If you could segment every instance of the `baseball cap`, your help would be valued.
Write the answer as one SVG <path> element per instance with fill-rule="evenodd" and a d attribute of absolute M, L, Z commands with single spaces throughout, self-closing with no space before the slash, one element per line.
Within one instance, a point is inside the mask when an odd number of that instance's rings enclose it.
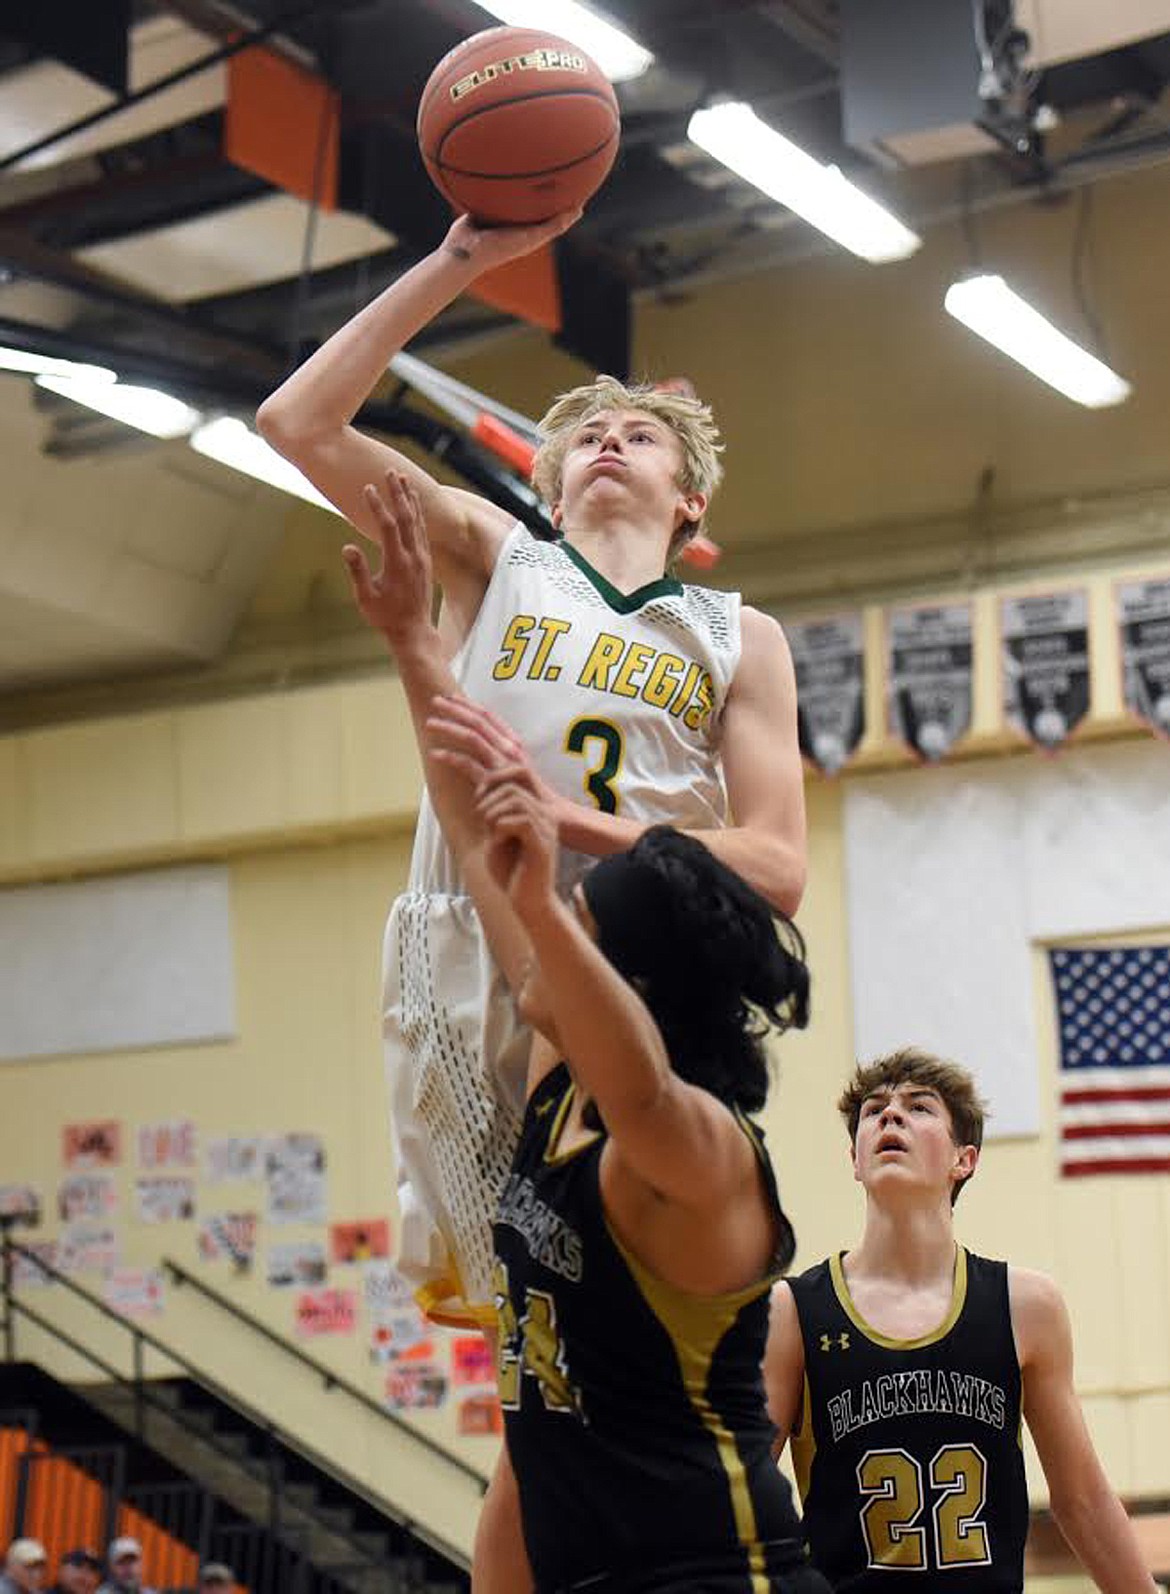
<path fill-rule="evenodd" d="M 200 1570 L 199 1579 L 202 1584 L 208 1582 L 230 1584 L 234 1583 L 234 1575 L 230 1567 L 223 1563 L 213 1563 L 206 1563 Z"/>
<path fill-rule="evenodd" d="M 100 1556 L 93 1550 L 83 1547 L 78 1547 L 68 1551 L 61 1559 L 60 1566 L 82 1567 L 101 1572 L 103 1565 Z"/>
<path fill-rule="evenodd" d="M 29 1538 L 19 1538 L 12 1543 L 8 1551 L 8 1559 L 15 1565 L 29 1568 L 47 1564 L 47 1553 L 44 1547 L 39 1541 Z"/>
<path fill-rule="evenodd" d="M 133 1537 L 123 1536 L 115 1539 L 109 1546 L 108 1558 L 110 1562 L 131 1556 L 140 1557 L 142 1553 L 141 1543 Z"/>

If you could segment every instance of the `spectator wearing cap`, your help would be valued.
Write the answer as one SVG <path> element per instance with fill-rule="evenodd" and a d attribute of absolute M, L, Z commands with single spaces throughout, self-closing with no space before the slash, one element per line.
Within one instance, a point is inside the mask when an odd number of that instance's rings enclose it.
<path fill-rule="evenodd" d="M 106 1579 L 97 1594 L 156 1594 L 142 1582 L 142 1546 L 136 1538 L 124 1536 L 115 1539 L 109 1546 Z"/>
<path fill-rule="evenodd" d="M 235 1587 L 235 1576 L 231 1568 L 223 1563 L 211 1562 L 206 1564 L 200 1569 L 198 1585 L 198 1594 L 222 1594 Z"/>
<path fill-rule="evenodd" d="M 34 1594 L 43 1589 L 48 1567 L 46 1550 L 39 1541 L 29 1538 L 19 1538 L 12 1542 L 6 1554 L 3 1573 L 0 1577 L 0 1594 Z"/>
<path fill-rule="evenodd" d="M 102 1579 L 103 1562 L 95 1551 L 82 1547 L 69 1550 L 59 1561 L 57 1580 L 47 1594 L 95 1594 Z"/>

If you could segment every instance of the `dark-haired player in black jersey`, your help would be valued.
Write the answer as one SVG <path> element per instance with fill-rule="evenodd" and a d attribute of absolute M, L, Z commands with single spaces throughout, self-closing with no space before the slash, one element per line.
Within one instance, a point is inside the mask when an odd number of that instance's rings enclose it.
<path fill-rule="evenodd" d="M 761 1376 L 771 1284 L 793 1255 L 793 1240 L 759 1131 L 745 1114 L 764 1105 L 768 1074 L 759 1039 L 760 1014 L 779 1024 L 805 1022 L 808 981 L 798 934 L 785 921 L 781 940 L 765 901 L 694 839 L 660 826 L 589 870 L 568 906 L 556 893 L 556 832 L 524 765 L 474 751 L 483 730 L 466 704 L 445 701 L 431 724 L 432 743 L 475 778 L 487 870 L 506 898 L 532 959 L 520 992 L 521 1009 L 547 1042 L 534 1051 L 525 1124 L 495 1225 L 500 1386 L 510 1464 L 518 1486 L 525 1542 L 537 1589 L 657 1594 L 792 1594 L 826 1587 L 805 1563 L 789 1492 L 774 1468 Z"/>
<path fill-rule="evenodd" d="M 1135 1534 L 1093 1448 L 1073 1385 L 1071 1332 L 1063 1299 L 1048 1276 L 977 1256 L 956 1244 L 951 1213 L 960 1188 L 976 1171 L 984 1111 L 970 1075 L 955 1065 L 910 1048 L 858 1069 L 837 1104 L 850 1133 L 855 1176 L 866 1192 L 866 1223 L 860 1244 L 775 1287 L 765 1370 L 770 1410 L 783 1440 L 789 1436 L 812 1558 L 836 1590 L 857 1594 L 944 1589 L 952 1594 L 1017 1594 L 1022 1588 L 1028 1506 L 1020 1428 L 1026 1419 L 1046 1475 L 1054 1517 L 1085 1569 L 1105 1594 L 1156 1594 Z"/>

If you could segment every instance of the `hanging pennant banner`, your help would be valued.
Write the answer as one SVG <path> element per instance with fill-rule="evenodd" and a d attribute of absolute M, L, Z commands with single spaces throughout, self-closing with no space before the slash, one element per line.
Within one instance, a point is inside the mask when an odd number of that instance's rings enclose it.
<path fill-rule="evenodd" d="M 804 757 L 826 774 L 835 775 L 855 752 L 865 731 L 862 615 L 858 612 L 784 625 L 793 656 L 797 688 L 799 746 Z"/>
<path fill-rule="evenodd" d="M 1117 583 L 1117 609 L 1126 707 L 1161 735 L 1170 737 L 1170 579 Z"/>
<path fill-rule="evenodd" d="M 1025 596 L 1003 596 L 1000 601 L 1001 645 L 1005 716 L 1009 724 L 1044 750 L 1058 747 L 1088 712 L 1090 697 L 1088 634 L 1088 597 L 1085 588 Z"/>
<path fill-rule="evenodd" d="M 890 731 L 922 758 L 931 762 L 943 758 L 970 727 L 972 700 L 972 608 L 968 602 L 949 605 L 899 608 L 889 611 L 887 639 L 888 710 Z"/>

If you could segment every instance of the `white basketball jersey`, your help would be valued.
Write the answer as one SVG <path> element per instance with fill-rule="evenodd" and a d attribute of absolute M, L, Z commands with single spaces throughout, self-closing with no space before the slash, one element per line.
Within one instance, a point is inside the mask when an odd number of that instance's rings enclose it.
<path fill-rule="evenodd" d="M 465 694 L 495 711 L 522 738 L 539 773 L 564 797 L 643 823 L 667 822 L 684 829 L 714 828 L 727 823 L 727 799 L 719 761 L 722 710 L 740 657 L 740 596 L 660 578 L 628 595 L 618 591 L 569 544 L 539 541 L 518 523 L 502 549 L 472 628 L 452 666 Z M 457 895 L 463 889 L 429 801 L 424 796 L 415 837 L 410 890 Z M 578 877 L 589 860 L 571 853 L 563 858 L 562 886 Z"/>

